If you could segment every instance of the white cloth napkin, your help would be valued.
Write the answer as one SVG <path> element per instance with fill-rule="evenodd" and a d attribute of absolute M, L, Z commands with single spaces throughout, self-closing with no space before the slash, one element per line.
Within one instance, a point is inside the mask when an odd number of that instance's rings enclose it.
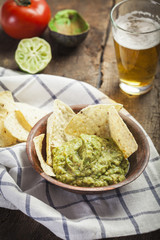
<path fill-rule="evenodd" d="M 51 184 L 42 178 L 33 168 L 26 155 L 26 143 L 21 143 L 11 147 L 4 148 L 0 148 L 0 207 L 14 209 L 18 209 L 30 217 L 44 225 L 60 238 L 74 240 L 83 240 L 107 238 L 121 236 L 145 233 L 160 228 L 160 157 L 148 135 L 146 134 L 150 147 L 150 160 L 147 167 L 140 177 L 132 183 L 118 189 L 114 190 L 99 195 L 81 195 L 65 191 Z M 53 100 L 58 98 L 70 105 L 79 104 L 92 104 L 110 102 L 109 98 L 95 88 L 85 83 L 71 79 L 56 76 L 40 74 L 36 75 L 19 74 L 10 70 L 0 68 L 0 91 L 7 90 L 11 91 L 16 101 L 24 102 L 52 112 Z"/>

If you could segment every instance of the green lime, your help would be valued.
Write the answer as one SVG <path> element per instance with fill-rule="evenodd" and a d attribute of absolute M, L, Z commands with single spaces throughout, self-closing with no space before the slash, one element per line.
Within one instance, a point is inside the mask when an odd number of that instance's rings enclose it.
<path fill-rule="evenodd" d="M 17 49 L 15 53 L 15 59 L 20 68 L 24 71 L 29 73 L 34 74 L 43 70 L 48 64 L 51 60 L 52 57 L 51 48 L 48 42 L 41 38 L 37 37 L 33 37 L 33 38 L 22 39 L 19 43 Z"/>

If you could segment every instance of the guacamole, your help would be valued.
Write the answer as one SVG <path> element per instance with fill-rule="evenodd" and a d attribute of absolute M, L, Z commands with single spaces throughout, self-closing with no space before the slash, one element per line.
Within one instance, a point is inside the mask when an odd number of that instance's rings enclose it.
<path fill-rule="evenodd" d="M 64 183 L 77 186 L 88 187 L 99 187 L 106 186 L 120 182 L 124 180 L 129 167 L 129 160 L 125 159 L 121 151 L 112 139 L 107 139 L 101 138 L 95 135 L 80 134 L 80 136 L 70 141 L 63 144 L 59 147 L 55 147 L 52 151 L 53 159 L 53 170 L 56 176 L 56 179 Z"/>

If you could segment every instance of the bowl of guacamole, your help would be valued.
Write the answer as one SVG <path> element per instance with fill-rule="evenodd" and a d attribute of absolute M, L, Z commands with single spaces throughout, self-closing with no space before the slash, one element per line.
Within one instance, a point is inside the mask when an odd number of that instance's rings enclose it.
<path fill-rule="evenodd" d="M 103 121 L 107 121 L 104 119 L 98 120 L 99 124 L 97 129 L 84 126 L 87 121 L 82 123 L 87 114 L 92 114 L 92 108 L 87 111 L 82 111 L 83 107 L 80 105 L 71 107 L 71 111 L 64 115 L 73 128 L 70 128 L 68 123 L 66 127 L 63 116 L 61 114 L 61 119 L 58 119 L 57 127 L 55 117 L 51 113 L 42 118 L 32 129 L 29 135 L 26 148 L 28 157 L 36 171 L 45 179 L 55 185 L 65 190 L 81 194 L 97 194 L 101 193 L 124 186 L 130 183 L 139 177 L 147 165 L 149 158 L 149 146 L 146 138 L 142 130 L 135 122 L 125 115 L 119 112 L 119 115 L 134 138 L 138 147 L 128 158 L 127 155 L 127 151 L 131 151 L 130 148 L 121 148 L 121 136 L 118 135 L 119 147 L 116 142 L 116 137 L 108 135 L 108 130 L 105 126 L 105 135 L 103 128 Z M 79 127 L 75 126 L 78 131 L 74 130 L 74 121 L 80 118 L 81 123 Z M 48 144 L 50 138 L 53 145 L 50 150 L 50 161 L 48 157 Z M 36 137 L 39 147 L 39 154 L 38 154 L 35 142 Z M 66 132 L 59 131 L 60 126 L 64 127 L 65 125 Z M 127 141 L 129 141 L 126 134 L 124 130 L 124 135 Z M 95 124 L 97 121 L 96 117 L 92 120 Z M 43 137 L 39 145 L 39 143 L 39 136 Z M 49 125 L 50 121 L 56 125 Z M 56 136 L 53 140 L 52 134 Z M 69 135 L 71 130 L 73 135 Z M 64 113 L 64 105 L 62 108 Z M 48 131 L 50 134 L 47 135 Z M 41 156 L 43 159 L 40 160 Z"/>

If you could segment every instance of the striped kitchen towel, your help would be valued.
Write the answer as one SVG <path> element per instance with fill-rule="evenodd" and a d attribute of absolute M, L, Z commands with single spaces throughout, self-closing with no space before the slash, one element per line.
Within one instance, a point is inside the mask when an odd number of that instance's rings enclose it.
<path fill-rule="evenodd" d="M 107 238 L 144 233 L 156 230 L 160 227 L 160 157 L 147 133 L 145 133 L 149 142 L 150 150 L 150 159 L 147 167 L 140 177 L 133 182 L 121 188 L 98 195 L 82 195 L 68 192 L 53 185 L 42 178 L 33 168 L 27 157 L 26 150 L 26 143 L 20 143 L 10 147 L 0 148 L 0 207 L 13 209 L 18 209 L 30 217 L 44 225 L 60 238 L 74 240 L 83 240 Z M 16 101 L 27 103 L 43 109 L 49 112 L 52 111 L 53 103 L 54 99 L 58 98 L 69 105 L 82 104 L 86 104 L 109 103 L 111 100 L 101 92 L 92 86 L 86 83 L 62 77 L 49 75 L 39 74 L 35 75 L 21 74 L 0 67 L 0 91 L 9 90 L 11 91 Z M 128 114 L 130 118 L 136 121 L 133 117 Z"/>

